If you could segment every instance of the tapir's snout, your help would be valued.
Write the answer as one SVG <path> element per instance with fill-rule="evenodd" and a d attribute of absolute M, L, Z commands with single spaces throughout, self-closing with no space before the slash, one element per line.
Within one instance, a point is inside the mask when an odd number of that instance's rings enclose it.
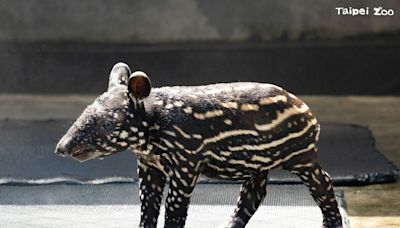
<path fill-rule="evenodd" d="M 67 135 L 65 135 L 58 143 L 55 150 L 55 154 L 65 157 L 66 156 L 71 156 L 72 154 L 73 148 L 76 144 L 71 136 Z"/>
<path fill-rule="evenodd" d="M 58 143 L 55 150 L 55 154 L 64 157 L 70 157 L 76 160 L 83 162 L 92 159 L 98 158 L 103 156 L 104 154 L 91 146 L 86 144 L 78 143 L 78 140 L 68 134 L 66 134 Z"/>

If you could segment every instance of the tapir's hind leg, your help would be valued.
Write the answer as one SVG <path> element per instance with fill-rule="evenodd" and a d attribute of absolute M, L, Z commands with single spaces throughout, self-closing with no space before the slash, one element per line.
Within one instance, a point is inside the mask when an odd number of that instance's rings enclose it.
<path fill-rule="evenodd" d="M 255 212 L 266 195 L 267 191 L 266 189 L 268 173 L 264 173 L 259 176 L 246 180 L 242 185 L 240 190 L 240 194 L 237 203 L 235 211 L 231 217 L 230 221 L 226 227 L 233 228 L 240 228 L 245 227 L 249 220 Z"/>
<path fill-rule="evenodd" d="M 316 158 L 316 153 L 314 148 L 308 152 L 293 158 L 284 164 L 283 168 L 288 170 L 300 177 L 303 183 L 308 187 L 310 191 L 312 196 L 320 208 L 322 212 L 323 216 L 323 228 L 335 228 L 342 227 L 342 221 L 341 216 L 339 212 L 338 205 L 333 190 L 331 178 L 328 173 L 321 168 Z"/>

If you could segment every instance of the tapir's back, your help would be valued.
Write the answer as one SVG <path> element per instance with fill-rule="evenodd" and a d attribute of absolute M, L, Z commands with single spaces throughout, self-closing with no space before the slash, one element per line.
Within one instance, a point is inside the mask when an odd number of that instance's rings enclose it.
<path fill-rule="evenodd" d="M 147 100 L 147 104 L 156 116 L 155 120 L 162 126 L 167 127 L 174 125 L 185 127 L 205 129 L 202 133 L 206 135 L 210 135 L 228 130 L 238 129 L 254 130 L 260 132 L 264 132 L 272 130 L 277 131 L 276 127 L 288 129 L 293 128 L 294 130 L 304 122 L 315 120 L 311 112 L 306 104 L 292 94 L 277 86 L 270 84 L 247 82 L 239 82 L 235 83 L 222 83 L 203 86 L 189 86 L 163 87 L 154 89 L 151 96 Z"/>

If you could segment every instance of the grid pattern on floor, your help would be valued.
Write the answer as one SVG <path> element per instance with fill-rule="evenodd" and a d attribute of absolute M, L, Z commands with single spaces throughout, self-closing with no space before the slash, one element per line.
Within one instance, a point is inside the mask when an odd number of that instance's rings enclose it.
<path fill-rule="evenodd" d="M 0 227 L 122 227 L 136 227 L 139 221 L 140 210 L 137 184 L 110 184 L 108 185 L 49 185 L 27 186 L 0 186 Z M 268 187 L 268 194 L 262 205 L 256 213 L 247 227 L 319 227 L 322 219 L 321 213 L 309 195 L 308 191 L 303 185 L 273 185 Z M 189 211 L 187 222 L 187 227 L 199 227 L 204 228 L 221 226 L 226 222 L 233 211 L 240 184 L 199 184 L 195 189 Z M 337 195 L 346 226 L 349 228 L 342 193 L 338 191 Z M 163 224 L 164 209 L 162 208 L 159 220 L 159 226 Z"/>

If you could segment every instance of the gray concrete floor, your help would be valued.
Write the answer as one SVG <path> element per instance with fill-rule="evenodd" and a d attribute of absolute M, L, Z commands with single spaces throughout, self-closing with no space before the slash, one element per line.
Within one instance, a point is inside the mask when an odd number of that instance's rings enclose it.
<path fill-rule="evenodd" d="M 400 166 L 400 97 L 347 96 L 301 96 L 311 108 L 319 120 L 323 122 L 329 122 L 353 124 L 368 126 L 371 130 L 376 140 L 376 147 L 390 160 L 396 165 Z M 348 210 L 352 227 L 400 227 L 400 183 L 393 184 L 388 184 L 374 185 L 362 187 L 343 187 L 348 205 Z M 32 120 L 55 119 L 74 119 L 79 115 L 86 105 L 90 104 L 94 99 L 95 95 L 62 95 L 58 96 L 4 95 L 0 95 L 0 119 L 27 119 Z"/>

